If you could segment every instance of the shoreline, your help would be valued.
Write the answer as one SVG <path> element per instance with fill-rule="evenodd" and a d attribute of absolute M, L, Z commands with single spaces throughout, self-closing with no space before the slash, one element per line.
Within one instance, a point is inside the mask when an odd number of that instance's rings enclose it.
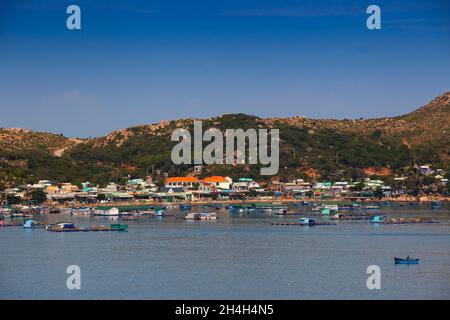
<path fill-rule="evenodd" d="M 450 202 L 450 197 L 420 197 L 419 199 L 416 197 L 403 197 L 401 198 L 384 198 L 380 199 L 374 198 L 350 198 L 314 199 L 299 199 L 285 198 L 263 199 L 228 200 L 203 200 L 185 201 L 187 200 L 169 202 L 167 201 L 135 201 L 117 202 L 95 203 L 83 204 L 85 203 L 77 203 L 78 206 L 92 207 L 101 206 L 141 206 L 152 205 L 156 206 L 177 205 L 189 204 L 190 205 L 219 204 L 240 204 L 263 203 L 300 203 L 304 201 L 311 203 L 321 203 L 325 202 L 330 203 L 347 203 L 351 202 L 372 203 L 392 202 L 393 203 L 418 203 L 429 204 L 436 201 L 439 202 Z M 48 204 L 48 205 L 60 207 L 64 208 L 73 206 L 74 205 L 60 204 Z"/>

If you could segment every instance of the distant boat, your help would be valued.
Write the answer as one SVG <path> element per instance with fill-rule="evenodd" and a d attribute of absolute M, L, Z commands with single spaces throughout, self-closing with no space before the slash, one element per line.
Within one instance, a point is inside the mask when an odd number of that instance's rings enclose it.
<path fill-rule="evenodd" d="M 438 209 L 442 207 L 442 203 L 438 202 L 432 202 L 432 209 Z"/>
<path fill-rule="evenodd" d="M 314 219 L 308 218 L 300 218 L 299 220 L 299 224 L 301 225 L 314 226 L 316 223 Z"/>
<path fill-rule="evenodd" d="M 396 264 L 418 264 L 419 260 L 418 258 L 412 258 L 408 257 L 405 259 L 394 257 L 395 263 Z"/>
<path fill-rule="evenodd" d="M 371 219 L 372 224 L 373 223 L 377 223 L 384 222 L 384 218 L 383 216 L 375 215 L 377 216 L 373 216 Z"/>
<path fill-rule="evenodd" d="M 34 220 L 25 220 L 23 224 L 23 228 L 42 228 L 46 226 L 42 224 L 37 222 Z"/>
<path fill-rule="evenodd" d="M 157 217 L 161 217 L 165 216 L 166 212 L 164 209 L 157 209 L 156 211 L 155 209 L 154 216 Z"/>
<path fill-rule="evenodd" d="M 185 204 L 182 204 L 181 203 L 180 208 L 182 211 L 186 211 L 191 210 L 192 206 L 190 205 Z"/>

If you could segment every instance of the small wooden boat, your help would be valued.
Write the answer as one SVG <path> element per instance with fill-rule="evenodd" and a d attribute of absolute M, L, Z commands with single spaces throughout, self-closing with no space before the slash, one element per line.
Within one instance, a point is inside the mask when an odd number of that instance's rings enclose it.
<path fill-rule="evenodd" d="M 405 259 L 394 257 L 395 263 L 396 264 L 418 264 L 419 260 L 418 258 L 412 258 L 408 257 Z"/>

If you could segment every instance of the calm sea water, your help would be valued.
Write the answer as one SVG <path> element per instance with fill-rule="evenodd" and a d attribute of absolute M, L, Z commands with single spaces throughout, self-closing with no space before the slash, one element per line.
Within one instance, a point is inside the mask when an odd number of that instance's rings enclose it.
<path fill-rule="evenodd" d="M 428 216 L 441 221 L 437 224 L 374 225 L 364 222 L 341 222 L 332 226 L 299 227 L 269 225 L 274 221 L 294 221 L 299 217 L 283 217 L 256 215 L 233 215 L 224 210 L 218 210 L 219 219 L 215 221 L 187 222 L 181 219 L 165 218 L 161 219 L 149 218 L 142 221 L 127 221 L 129 232 L 51 233 L 41 229 L 25 230 L 20 227 L 5 227 L 0 230 L 0 299 L 254 299 L 450 299 L 450 208 L 448 204 L 439 210 L 430 210 L 429 205 L 413 206 L 383 206 L 375 212 L 401 217 Z M 52 215 L 38 218 L 44 222 L 73 221 L 80 226 L 105 223 L 101 218 Z M 70 265 L 78 265 L 81 269 L 81 290 L 67 290 L 65 269 Z M 381 269 L 381 290 L 369 290 L 366 286 L 368 265 L 378 265 Z M 408 255 L 421 258 L 419 265 L 395 265 L 392 257 Z"/>

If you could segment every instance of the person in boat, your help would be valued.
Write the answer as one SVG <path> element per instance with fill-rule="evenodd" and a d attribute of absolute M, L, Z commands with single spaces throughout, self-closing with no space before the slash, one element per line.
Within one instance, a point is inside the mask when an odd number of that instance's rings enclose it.
<path fill-rule="evenodd" d="M 406 258 L 406 260 L 410 260 L 409 254 Z"/>

